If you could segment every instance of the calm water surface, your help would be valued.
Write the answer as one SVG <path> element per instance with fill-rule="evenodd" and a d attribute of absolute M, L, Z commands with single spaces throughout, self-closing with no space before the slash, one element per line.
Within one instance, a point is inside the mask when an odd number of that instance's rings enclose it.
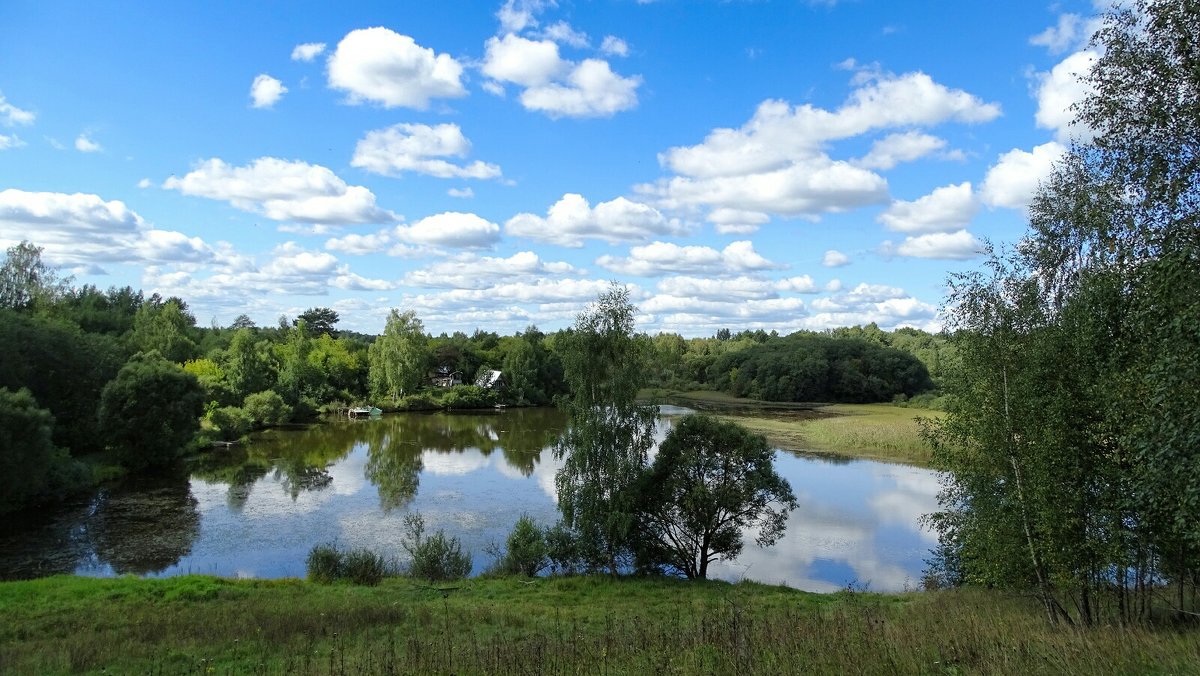
<path fill-rule="evenodd" d="M 9 579 L 72 572 L 85 575 L 202 573 L 236 577 L 303 577 L 305 556 L 314 544 L 331 542 L 399 556 L 403 517 L 410 509 L 422 512 L 430 529 L 444 528 L 473 552 L 476 574 L 492 561 L 484 547 L 503 540 L 522 512 L 547 525 L 556 520 L 554 476 L 559 466 L 551 450 L 566 421 L 559 412 L 547 409 L 517 409 L 485 414 L 402 414 L 371 420 L 333 422 L 301 431 L 273 431 L 242 448 L 208 454 L 189 468 L 190 476 L 133 483 L 0 529 L 0 578 Z M 937 478 L 930 470 L 868 461 L 847 461 L 777 452 L 776 468 L 791 484 L 801 506 L 790 516 L 786 537 L 772 548 L 759 549 L 750 536 L 739 559 L 713 565 L 709 575 L 731 580 L 744 578 L 814 591 L 832 591 L 855 583 L 881 592 L 915 586 L 935 536 L 919 526 L 919 516 L 936 508 Z M 660 437 L 684 410 L 664 406 Z"/>

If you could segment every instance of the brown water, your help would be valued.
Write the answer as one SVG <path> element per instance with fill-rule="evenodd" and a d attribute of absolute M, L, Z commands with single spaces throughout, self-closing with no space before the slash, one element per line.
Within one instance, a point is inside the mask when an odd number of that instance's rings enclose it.
<path fill-rule="evenodd" d="M 511 409 L 496 413 L 400 414 L 371 420 L 337 421 L 301 430 L 273 430 L 242 447 L 210 453 L 192 463 L 186 476 L 131 482 L 86 501 L 52 510 L 0 529 L 0 579 L 36 577 L 56 573 L 166 575 L 201 573 L 237 577 L 303 577 L 305 558 L 313 544 L 334 542 L 346 547 L 364 546 L 398 558 L 402 518 L 410 509 L 422 512 L 430 529 L 443 528 L 473 552 L 476 574 L 489 565 L 488 543 L 502 543 L 517 518 L 525 512 L 544 525 L 557 521 L 552 448 L 566 420 L 554 409 Z M 930 470 L 868 461 L 841 461 L 778 452 L 775 466 L 790 482 L 801 506 L 790 516 L 787 535 L 773 548 L 759 549 L 750 536 L 740 558 L 710 568 L 711 576 L 734 580 L 745 578 L 829 592 L 853 584 L 883 591 L 915 586 L 934 537 L 918 525 L 920 515 L 935 508 L 936 477 Z M 664 406 L 660 436 L 683 410 Z"/>

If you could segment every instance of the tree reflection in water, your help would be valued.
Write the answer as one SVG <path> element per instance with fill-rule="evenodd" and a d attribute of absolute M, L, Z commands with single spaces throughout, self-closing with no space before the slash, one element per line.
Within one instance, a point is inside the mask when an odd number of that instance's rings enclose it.
<path fill-rule="evenodd" d="M 200 531 L 200 516 L 186 477 L 148 477 L 132 479 L 100 496 L 95 504 L 95 515 L 87 522 L 86 529 L 99 562 L 108 564 L 116 574 L 148 574 L 160 572 L 176 564 L 189 553 Z"/>

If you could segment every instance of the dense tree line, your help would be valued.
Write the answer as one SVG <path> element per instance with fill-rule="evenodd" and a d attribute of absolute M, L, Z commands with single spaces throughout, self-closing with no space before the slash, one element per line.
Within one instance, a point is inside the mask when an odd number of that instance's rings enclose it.
<path fill-rule="evenodd" d="M 1147 0 L 1112 10 L 1093 41 L 1101 55 L 1085 79 L 1093 92 L 1077 109 L 1079 124 L 1095 133 L 1094 141 L 1074 147 L 1040 189 L 1030 209 L 1030 232 L 1015 250 L 995 253 L 987 270 L 956 279 L 948 306 L 960 358 L 944 384 L 952 396 L 949 417 L 931 430 L 937 464 L 948 473 L 941 512 L 933 518 L 943 541 L 935 569 L 949 580 L 1032 589 L 1051 621 L 1079 623 L 1152 621 L 1164 610 L 1178 618 L 1195 618 L 1200 570 L 1200 249 L 1200 7 L 1194 2 Z"/>

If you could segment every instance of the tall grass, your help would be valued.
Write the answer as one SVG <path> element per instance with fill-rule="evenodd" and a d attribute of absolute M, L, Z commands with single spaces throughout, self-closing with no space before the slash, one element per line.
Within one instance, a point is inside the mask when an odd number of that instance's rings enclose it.
<path fill-rule="evenodd" d="M 314 585 L 298 581 L 235 581 L 201 577 L 101 580 L 63 577 L 0 585 L 0 673 L 39 674 L 106 670 L 111 673 L 417 673 L 778 674 L 782 673 L 947 674 L 1195 673 L 1200 660 L 1200 638 L 1195 631 L 1104 628 L 1079 632 L 1049 627 L 1029 599 L 979 589 L 888 596 L 858 593 L 817 595 L 763 585 L 604 578 L 472 579 L 450 592 L 402 578 L 388 578 L 378 587 Z"/>
<path fill-rule="evenodd" d="M 885 404 L 840 404 L 823 407 L 813 415 L 791 416 L 780 414 L 743 414 L 722 416 L 766 436 L 771 443 L 786 450 L 823 452 L 840 455 L 902 462 L 927 466 L 931 458 L 930 449 L 920 435 L 917 417 L 940 418 L 944 413 L 931 410 L 917 410 Z"/>

